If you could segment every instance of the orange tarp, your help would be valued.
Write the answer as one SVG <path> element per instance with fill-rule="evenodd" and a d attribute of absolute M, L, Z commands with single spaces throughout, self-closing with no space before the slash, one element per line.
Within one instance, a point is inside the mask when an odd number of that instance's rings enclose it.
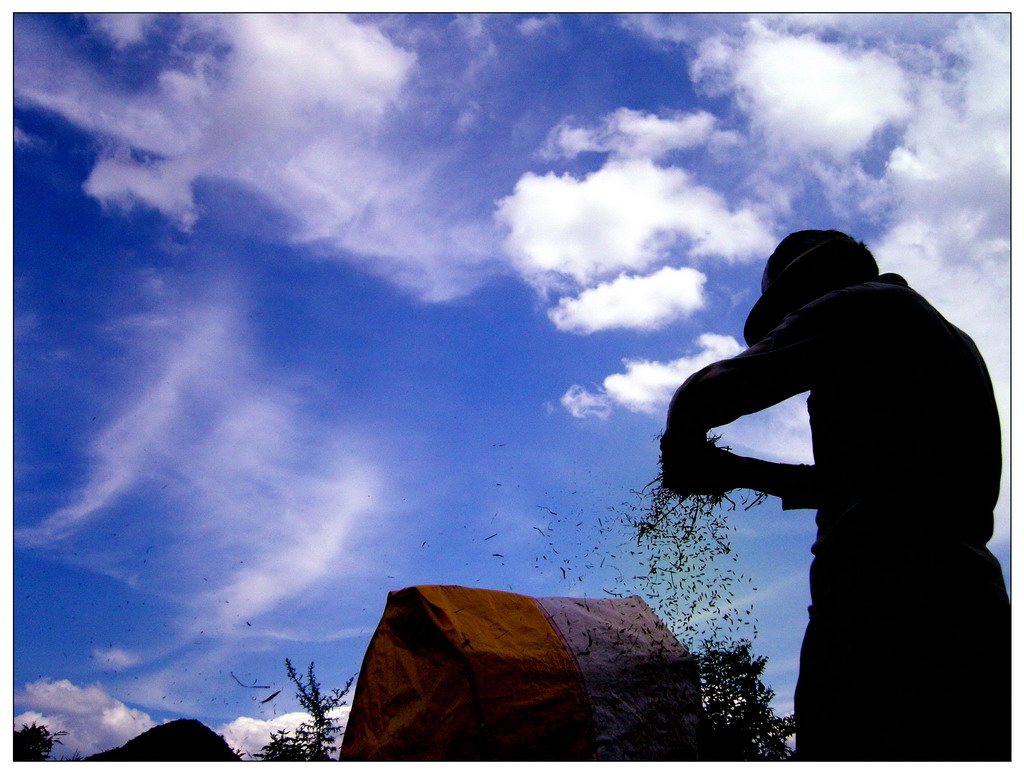
<path fill-rule="evenodd" d="M 370 643 L 358 680 L 356 696 L 341 749 L 341 759 L 412 760 L 577 760 L 594 758 L 595 745 L 591 711 L 577 664 L 533 597 L 452 586 L 421 586 L 390 593 L 384 616 Z"/>

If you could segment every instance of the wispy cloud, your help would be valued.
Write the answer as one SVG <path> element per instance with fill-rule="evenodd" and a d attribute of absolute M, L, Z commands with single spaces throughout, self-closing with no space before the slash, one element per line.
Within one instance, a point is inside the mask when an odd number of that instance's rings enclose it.
<path fill-rule="evenodd" d="M 17 543 L 27 547 L 47 545 L 70 537 L 85 524 L 103 515 L 103 511 L 137 483 L 142 472 L 150 470 L 155 461 L 167 453 L 172 429 L 180 418 L 187 388 L 208 376 L 210 363 L 223 363 L 222 356 L 228 348 L 228 322 L 226 309 L 210 307 L 205 309 L 193 309 L 180 317 L 181 334 L 162 357 L 149 384 L 139 395 L 129 398 L 119 416 L 101 431 L 90 446 L 90 455 L 93 461 L 90 474 L 85 484 L 67 505 L 57 510 L 38 525 L 16 530 Z"/>
<path fill-rule="evenodd" d="M 551 14 L 540 16 L 529 16 L 518 23 L 518 29 L 524 36 L 531 37 L 541 35 L 559 27 L 561 23 L 559 16 Z"/>
<path fill-rule="evenodd" d="M 95 648 L 92 652 L 93 659 L 103 670 L 118 671 L 133 667 L 141 662 L 141 656 L 123 648 L 115 646 L 110 647 L 105 649 Z"/>
<path fill-rule="evenodd" d="M 243 567 L 228 573 L 216 587 L 195 599 L 196 609 L 214 633 L 235 631 L 247 620 L 268 613 L 283 601 L 292 599 L 328 577 L 338 581 L 344 567 L 353 572 L 353 564 L 346 552 L 362 519 L 380 510 L 380 503 L 373 500 L 379 492 L 379 483 L 369 471 L 353 466 L 344 469 L 336 475 L 311 480 L 293 473 L 285 473 L 279 483 L 283 485 L 281 493 L 270 492 L 255 509 L 255 513 L 241 514 L 240 507 L 254 507 L 253 500 L 244 500 L 234 506 L 222 529 L 230 532 L 217 535 L 218 543 L 231 549 L 232 555 L 248 558 Z M 281 472 L 257 466 L 250 472 L 271 479 Z"/>
<path fill-rule="evenodd" d="M 119 410 L 89 445 L 91 463 L 84 483 L 67 504 L 33 526 L 19 526 L 15 533 L 18 546 L 76 553 L 80 562 L 185 604 L 189 619 L 210 635 L 227 632 L 303 592 L 327 577 L 339 577 L 338 566 L 357 568 L 358 563 L 345 559 L 371 508 L 380 521 L 384 511 L 376 469 L 362 443 L 343 430 L 303 416 L 301 398 L 279 383 L 255 355 L 238 298 L 223 290 L 207 299 L 153 314 L 168 324 L 137 326 L 112 325 L 108 328 L 139 354 L 140 374 L 129 382 Z M 115 518 L 131 507 L 136 527 L 146 523 L 139 498 L 166 508 L 165 517 L 141 535 L 129 526 L 114 545 L 96 543 L 87 529 Z"/>
<path fill-rule="evenodd" d="M 131 59 L 135 44 L 158 29 L 173 49 L 174 60 L 140 91 L 127 91 L 84 59 L 77 58 L 30 18 L 19 23 L 15 93 L 19 103 L 48 109 L 101 138 L 104 149 L 85 182 L 85 191 L 110 208 L 152 207 L 188 231 L 202 214 L 195 198 L 198 181 L 226 180 L 256 195 L 285 216 L 287 239 L 319 247 L 325 257 L 352 261 L 427 299 L 445 299 L 463 293 L 477 282 L 481 265 L 493 260 L 494 238 L 471 217 L 453 218 L 438 193 L 437 168 L 441 157 L 394 141 L 402 133 L 405 94 L 418 66 L 416 54 L 394 43 L 372 22 L 353 20 L 344 15 L 239 14 L 166 16 L 155 19 L 94 16 L 89 21 Z M 471 16 L 465 23 L 470 34 L 476 22 Z"/>
<path fill-rule="evenodd" d="M 565 120 L 550 132 L 541 154 L 547 158 L 572 158 L 586 152 L 610 153 L 620 157 L 637 157 L 656 160 L 673 151 L 711 144 L 727 144 L 735 140 L 734 134 L 716 130 L 717 119 L 705 110 L 689 113 L 647 114 L 627 108 L 621 108 L 603 118 L 598 127 L 580 126 L 570 119 Z"/>

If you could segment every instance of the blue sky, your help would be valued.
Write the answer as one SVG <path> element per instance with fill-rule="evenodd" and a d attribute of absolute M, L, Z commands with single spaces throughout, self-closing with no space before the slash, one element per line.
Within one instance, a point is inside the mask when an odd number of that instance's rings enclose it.
<path fill-rule="evenodd" d="M 532 15 L 274 16 L 19 15 L 14 21 L 14 692 L 16 723 L 40 720 L 68 731 L 66 753 L 107 749 L 166 719 L 198 717 L 243 750 L 258 750 L 269 731 L 298 720 L 282 662 L 315 663 L 324 685 L 339 686 L 356 671 L 389 590 L 422 583 L 464 584 L 536 595 L 602 596 L 615 581 L 608 560 L 629 536 L 615 525 L 615 511 L 656 474 L 658 435 L 671 393 L 695 368 L 741 351 L 743 321 L 757 294 L 764 259 L 787 232 L 838 227 L 867 242 L 885 271 L 898 271 L 978 342 L 994 377 L 1009 451 L 1009 16 Z M 756 652 L 766 655 L 779 712 L 789 712 L 805 613 L 813 512 L 783 512 L 773 500 L 730 516 L 737 565 L 751 582 L 735 592 L 757 617 Z M 802 396 L 719 431 L 736 451 L 787 461 L 810 461 Z M 1009 477 L 1006 473 L 992 547 L 1009 576 Z"/>

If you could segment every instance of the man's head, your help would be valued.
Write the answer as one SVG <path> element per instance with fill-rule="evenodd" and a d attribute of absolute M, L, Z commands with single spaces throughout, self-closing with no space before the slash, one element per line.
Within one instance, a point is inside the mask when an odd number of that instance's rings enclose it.
<path fill-rule="evenodd" d="M 813 300 L 836 289 L 871 280 L 878 276 L 878 268 L 873 256 L 864 245 L 841 232 L 833 230 L 806 230 L 790 234 L 780 243 L 767 262 L 762 279 L 762 294 L 750 312 L 745 325 L 744 336 L 749 346 L 757 343 L 787 315 Z"/>

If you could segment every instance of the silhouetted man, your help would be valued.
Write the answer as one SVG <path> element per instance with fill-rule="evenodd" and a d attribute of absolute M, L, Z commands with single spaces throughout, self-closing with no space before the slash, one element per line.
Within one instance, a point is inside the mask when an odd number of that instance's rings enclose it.
<path fill-rule="evenodd" d="M 768 260 L 759 297 L 743 330 L 750 349 L 698 371 L 679 388 L 671 404 L 661 449 L 666 483 L 678 492 L 718 492 L 744 487 L 781 496 L 784 508 L 817 508 L 817 530 L 810 575 L 811 601 L 796 693 L 796 758 L 811 760 L 1009 760 L 1009 604 L 999 563 L 988 550 L 1001 474 L 1000 426 L 990 379 L 976 345 L 895 274 L 881 274 L 868 248 L 837 231 L 800 231 L 785 238 Z M 737 456 L 706 444 L 707 431 L 806 391 L 815 465 L 786 465 Z"/>

